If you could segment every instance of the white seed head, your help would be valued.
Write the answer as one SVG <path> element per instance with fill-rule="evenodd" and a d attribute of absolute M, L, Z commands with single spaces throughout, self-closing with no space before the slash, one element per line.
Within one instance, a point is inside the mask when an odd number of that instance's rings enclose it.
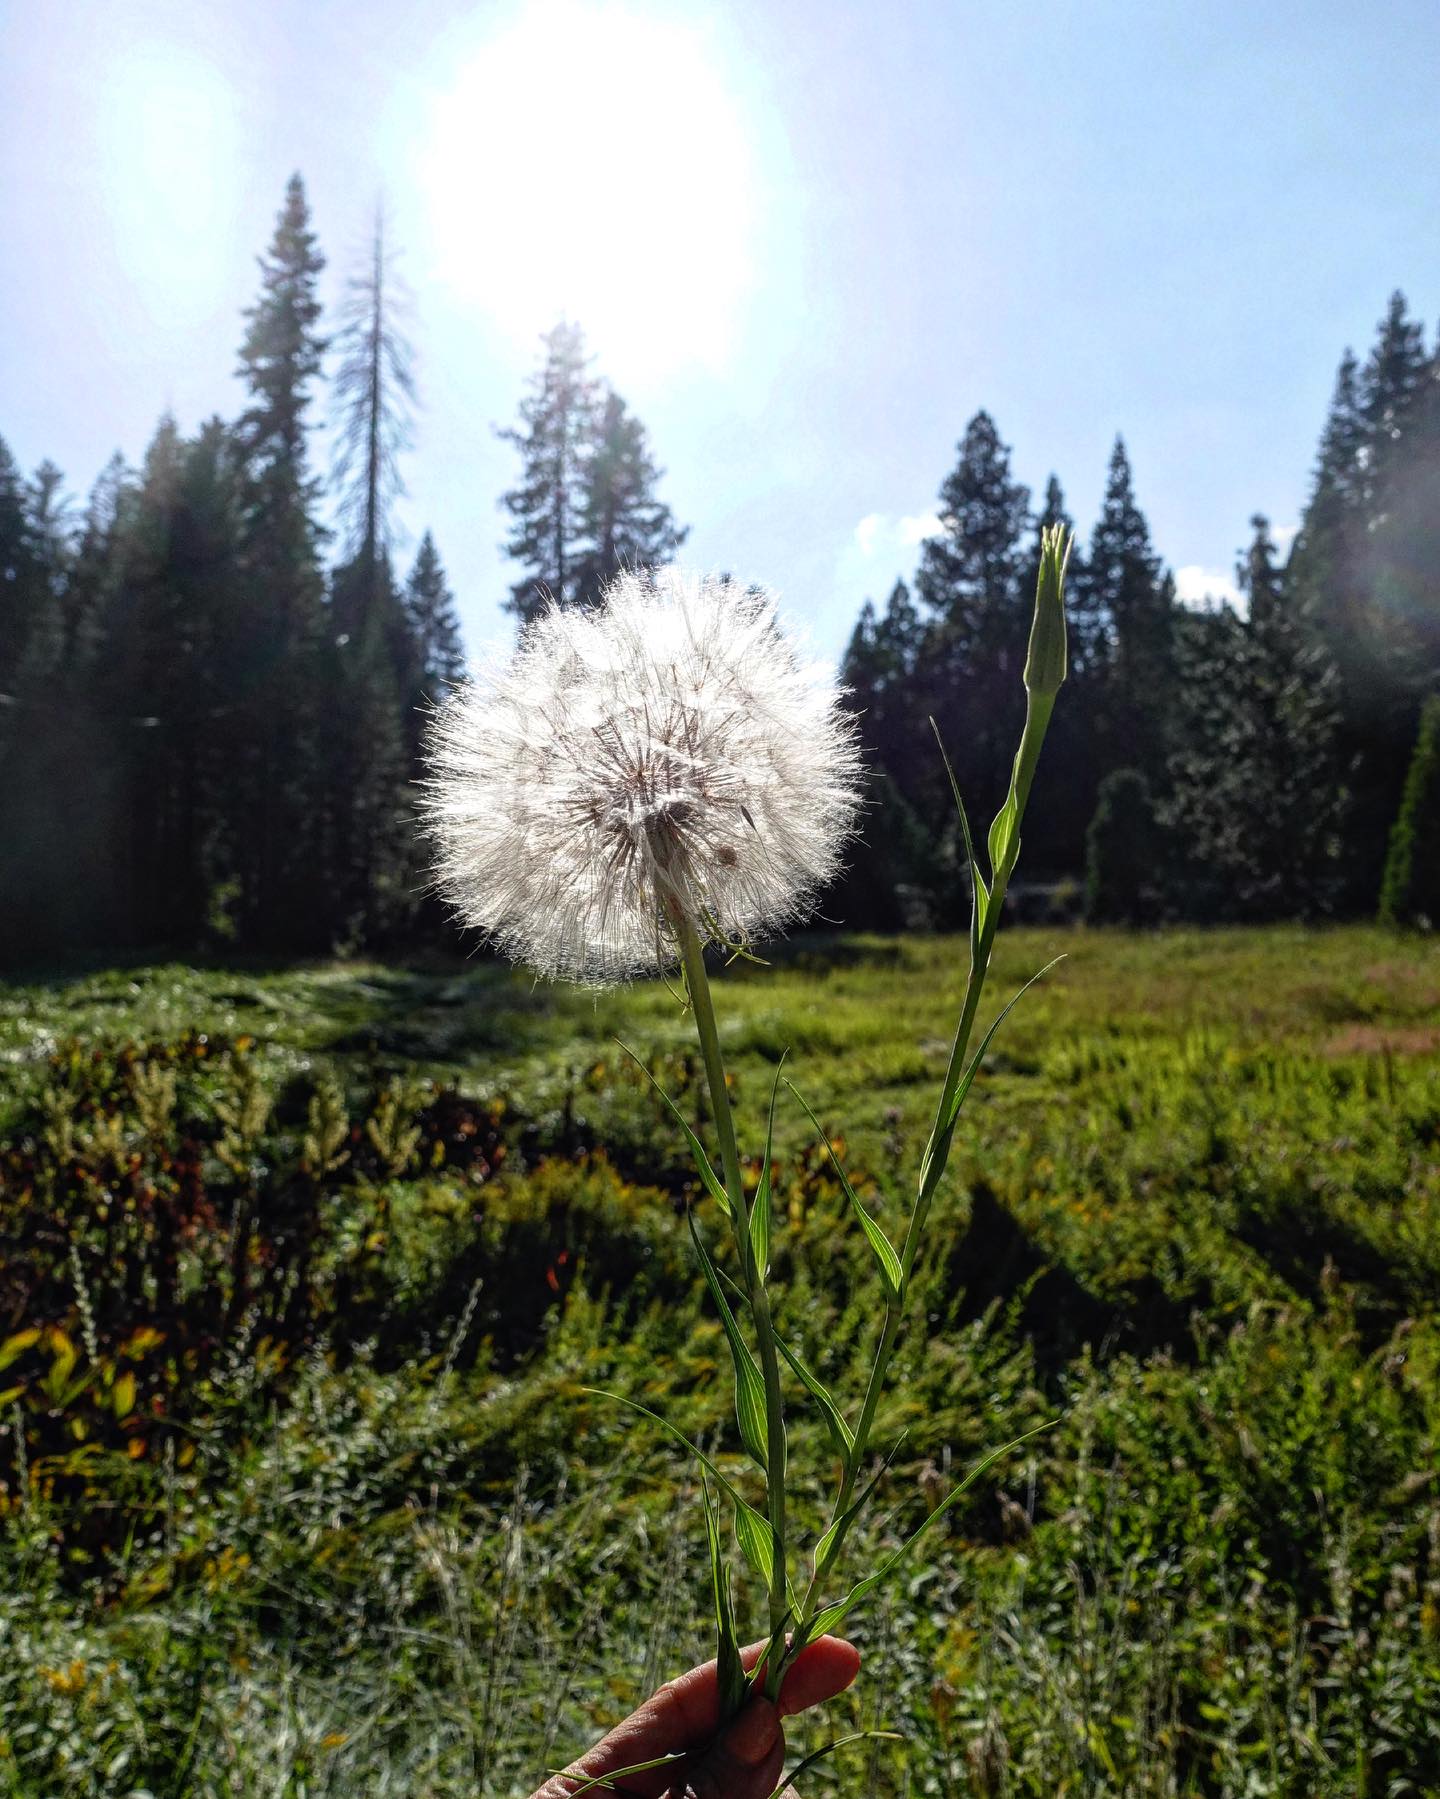
<path fill-rule="evenodd" d="M 423 810 L 437 846 L 436 885 L 464 924 L 483 930 L 504 952 L 548 975 L 603 985 L 670 966 L 679 958 L 674 917 L 681 908 L 702 934 L 737 943 L 797 923 L 838 868 L 857 808 L 860 764 L 854 726 L 828 667 L 805 659 L 777 622 L 773 599 L 759 589 L 668 569 L 620 574 L 595 610 L 549 610 L 527 629 L 510 659 L 483 668 L 430 719 Z"/>

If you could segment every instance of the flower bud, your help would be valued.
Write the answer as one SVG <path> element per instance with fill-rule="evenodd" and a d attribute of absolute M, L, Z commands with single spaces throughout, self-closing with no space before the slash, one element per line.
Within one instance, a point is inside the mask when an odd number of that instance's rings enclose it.
<path fill-rule="evenodd" d="M 1064 595 L 1065 578 L 1073 537 L 1063 526 L 1055 525 L 1043 530 L 1035 608 L 1023 678 L 1027 691 L 1033 695 L 1054 698 L 1066 677 L 1068 661 Z"/>

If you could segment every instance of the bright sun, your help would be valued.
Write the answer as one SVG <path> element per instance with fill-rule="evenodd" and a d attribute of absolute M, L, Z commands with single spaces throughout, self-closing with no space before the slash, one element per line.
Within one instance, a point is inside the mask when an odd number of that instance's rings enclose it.
<path fill-rule="evenodd" d="M 506 330 L 529 340 L 565 315 L 579 324 L 601 353 L 654 372 L 691 362 L 722 363 L 748 281 L 750 172 L 740 115 L 697 35 L 683 25 L 575 0 L 537 0 L 466 65 L 437 103 L 420 173 L 437 274 L 463 296 L 485 307 Z"/>

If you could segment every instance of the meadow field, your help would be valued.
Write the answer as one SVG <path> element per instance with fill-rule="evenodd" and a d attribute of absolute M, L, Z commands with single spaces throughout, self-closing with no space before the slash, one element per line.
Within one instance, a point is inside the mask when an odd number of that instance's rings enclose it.
<path fill-rule="evenodd" d="M 592 995 L 484 961 L 415 969 L 372 964 L 109 967 L 0 989 L 0 1791 L 32 1799 L 525 1795 L 666 1677 L 707 1656 L 708 1561 L 695 1473 L 662 1435 L 586 1389 L 608 1387 L 662 1412 L 742 1482 L 725 1342 L 692 1259 L 683 1214 L 695 1174 L 627 1044 L 691 1116 L 706 1117 L 690 1022 L 661 982 Z M 917 1276 L 929 1329 L 906 1338 L 877 1439 L 902 1442 L 850 1560 L 861 1569 L 988 1447 L 1055 1421 L 983 1478 L 895 1582 L 853 1617 L 866 1668 L 852 1693 L 790 1735 L 796 1754 L 860 1725 L 891 1725 L 905 1740 L 861 1743 L 806 1788 L 855 1795 L 1440 1795 L 1440 944 L 1371 930 L 1284 928 L 1138 935 L 1029 928 L 1002 933 L 988 1009 L 1055 955 L 1065 958 L 1009 1017 L 970 1103 Z M 893 1222 L 909 1196 L 966 971 L 961 939 L 805 936 L 716 980 L 721 1026 L 754 1180 L 772 1069 L 781 1053 L 868 1203 Z M 776 1132 L 780 1328 L 846 1401 L 858 1402 L 880 1306 L 878 1279 L 804 1114 L 782 1101 Z M 790 1395 L 795 1503 L 818 1529 L 832 1458 L 822 1421 Z"/>

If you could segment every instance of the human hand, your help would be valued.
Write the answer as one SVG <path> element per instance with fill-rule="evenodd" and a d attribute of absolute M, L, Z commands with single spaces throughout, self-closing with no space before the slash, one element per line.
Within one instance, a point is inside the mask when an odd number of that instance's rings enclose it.
<path fill-rule="evenodd" d="M 852 1683 L 860 1667 L 860 1656 L 851 1644 L 826 1635 L 805 1648 L 785 1675 L 776 1703 L 755 1695 L 718 1737 L 719 1693 L 715 1660 L 668 1682 L 585 1756 L 537 1790 L 531 1799 L 568 1799 L 586 1780 L 665 1755 L 684 1751 L 686 1761 L 626 1777 L 617 1788 L 598 1786 L 590 1790 L 599 1799 L 618 1791 L 650 1799 L 767 1799 L 781 1780 L 785 1754 L 782 1720 L 837 1695 Z M 767 1645 L 758 1642 L 741 1653 L 747 1670 L 759 1660 Z"/>

